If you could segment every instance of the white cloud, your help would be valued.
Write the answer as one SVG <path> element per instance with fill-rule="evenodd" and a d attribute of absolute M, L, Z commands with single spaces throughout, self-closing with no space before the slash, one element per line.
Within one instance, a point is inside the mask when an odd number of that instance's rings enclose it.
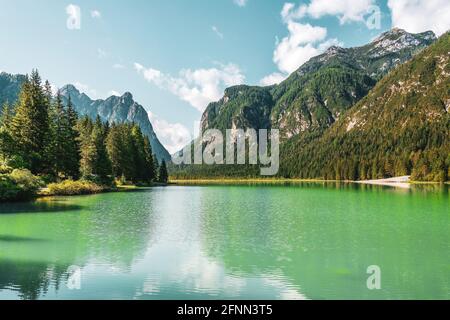
<path fill-rule="evenodd" d="M 388 0 L 388 6 L 391 11 L 392 21 L 392 26 L 404 29 L 409 32 L 417 33 L 432 30 L 439 36 L 441 35 L 450 29 L 450 1 L 446 0 Z"/>
<path fill-rule="evenodd" d="M 179 123 L 170 123 L 163 119 L 162 119 L 150 112 L 148 112 L 150 120 L 153 126 L 155 132 L 158 137 L 170 154 L 173 154 L 179 151 L 189 143 L 192 139 L 192 135 L 186 127 Z"/>
<path fill-rule="evenodd" d="M 327 29 L 319 26 L 313 26 L 308 23 L 300 23 L 298 20 L 305 16 L 308 11 L 308 7 L 302 5 L 297 8 L 293 3 L 285 3 L 282 9 L 281 14 L 282 19 L 288 30 L 289 34 L 280 41 L 277 41 L 273 56 L 273 60 L 280 71 L 269 75 L 260 80 L 261 84 L 268 85 L 278 83 L 285 79 L 290 74 L 296 70 L 311 58 L 320 54 L 333 45 L 344 45 L 336 39 L 327 39 Z"/>
<path fill-rule="evenodd" d="M 112 66 L 114 70 L 115 69 L 125 69 L 125 66 L 119 63 L 117 63 Z"/>
<path fill-rule="evenodd" d="M 219 29 L 215 26 L 213 26 L 211 27 L 213 32 L 220 38 L 223 39 L 224 37 L 223 33 L 221 33 Z"/>
<path fill-rule="evenodd" d="M 96 18 L 100 19 L 102 16 L 101 12 L 97 10 L 93 10 L 89 13 L 91 13 L 91 17 L 94 18 Z"/>
<path fill-rule="evenodd" d="M 302 18 L 306 16 L 316 19 L 329 15 L 338 17 L 341 24 L 356 21 L 363 22 L 365 16 L 370 13 L 369 10 L 377 2 L 374 0 L 318 0 L 311 0 L 309 4 L 302 4 L 296 9 L 294 3 L 286 3 L 282 12 L 282 16 L 285 21 Z"/>
<path fill-rule="evenodd" d="M 73 4 L 69 4 L 66 8 L 66 12 L 68 16 L 66 23 L 67 29 L 72 30 L 80 30 L 81 28 L 81 10 L 79 6 Z"/>
<path fill-rule="evenodd" d="M 275 49 L 273 59 L 279 70 L 285 73 L 291 73 L 312 57 L 318 55 L 320 51 L 315 44 L 326 39 L 327 29 L 322 27 L 316 27 L 309 24 L 303 24 L 290 20 L 287 24 L 289 32 L 288 36 L 282 39 Z"/>
<path fill-rule="evenodd" d="M 244 83 L 245 77 L 237 65 L 231 63 L 226 65 L 219 64 L 217 68 L 203 69 L 184 69 L 179 72 L 178 76 L 175 77 L 152 68 L 147 68 L 136 62 L 134 66 L 137 72 L 143 75 L 147 81 L 161 88 L 169 91 L 183 100 L 187 102 L 199 111 L 203 112 L 209 103 L 218 100 L 222 97 L 225 88 Z"/>
<path fill-rule="evenodd" d="M 353 21 L 363 21 L 365 16 L 369 13 L 369 9 L 377 2 L 374 0 L 360 0 L 356 1 L 352 0 L 335 0 L 331 1 L 327 0 L 312 0 L 307 9 L 309 15 L 314 18 L 320 18 L 326 15 L 330 15 L 337 16 L 342 24 Z"/>
<path fill-rule="evenodd" d="M 265 77 L 260 80 L 260 85 L 265 86 L 270 86 L 276 84 L 278 84 L 285 80 L 287 76 L 284 74 L 277 72 L 275 72 Z"/>
<path fill-rule="evenodd" d="M 239 6 L 239 7 L 243 7 L 246 6 L 246 5 L 248 1 L 249 0 L 233 0 L 235 4 Z"/>

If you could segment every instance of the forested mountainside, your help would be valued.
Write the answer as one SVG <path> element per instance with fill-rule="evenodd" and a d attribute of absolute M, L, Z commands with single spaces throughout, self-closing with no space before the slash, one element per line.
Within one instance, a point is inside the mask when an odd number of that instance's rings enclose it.
<path fill-rule="evenodd" d="M 446 33 L 434 44 L 415 57 L 409 62 L 397 68 L 381 80 L 369 94 L 351 109 L 336 123 L 320 137 L 316 138 L 312 135 L 291 140 L 284 148 L 282 154 L 282 175 L 291 177 L 337 179 L 373 179 L 393 176 L 412 175 L 412 180 L 441 181 L 448 181 L 450 164 L 450 33 Z"/>
<path fill-rule="evenodd" d="M 238 128 L 279 128 L 284 139 L 290 138 L 305 132 L 319 129 L 323 130 L 329 127 L 347 110 L 362 98 L 373 88 L 378 80 L 396 66 L 410 60 L 412 56 L 434 42 L 436 38 L 432 31 L 419 34 L 412 34 L 400 29 L 394 29 L 383 34 L 372 42 L 362 47 L 350 48 L 331 47 L 323 54 L 313 58 L 302 66 L 287 79 L 278 85 L 267 87 L 236 86 L 227 89 L 223 98 L 219 101 L 210 104 L 203 115 L 201 123 L 202 129 L 211 128 L 223 129 Z"/>
<path fill-rule="evenodd" d="M 111 123 L 135 123 L 139 125 L 144 135 L 149 137 L 153 151 L 160 162 L 162 160 L 170 161 L 170 156 L 168 152 L 160 142 L 153 129 L 146 111 L 143 107 L 133 100 L 131 93 L 125 93 L 122 97 L 112 96 L 104 100 L 93 100 L 85 94 L 81 92 L 72 85 L 66 85 L 61 90 L 62 102 L 67 105 L 69 95 L 75 110 L 80 116 L 88 115 L 94 121 L 98 114 L 102 120 Z M 0 110 L 6 101 L 13 105 L 18 99 L 18 95 L 22 85 L 26 78 L 24 75 L 13 75 L 5 73 L 0 73 Z"/>
<path fill-rule="evenodd" d="M 319 122 L 314 126 L 309 126 L 310 122 L 302 122 L 302 118 L 290 115 L 285 123 L 291 123 L 299 129 L 293 134 L 288 132 L 282 144 L 279 176 L 293 178 L 310 178 L 346 180 L 372 179 L 395 176 L 412 175 L 412 180 L 433 181 L 448 181 L 450 160 L 450 84 L 449 79 L 450 35 L 445 33 L 436 43 L 431 33 L 423 33 L 418 38 L 433 44 L 424 50 L 423 46 L 413 49 L 405 59 L 410 61 L 397 67 L 390 66 L 374 75 L 375 64 L 364 66 L 371 74 L 358 73 L 362 78 L 344 76 L 345 73 L 335 73 L 340 69 L 352 70 L 338 54 L 333 58 L 333 67 L 322 67 L 312 77 L 304 70 L 314 70 L 313 65 L 325 57 L 327 53 L 311 60 L 280 85 L 269 88 L 248 87 L 242 86 L 229 89 L 219 105 L 211 104 L 206 113 L 214 112 L 214 122 L 209 122 L 210 117 L 208 113 L 203 122 L 203 129 L 218 126 L 220 130 L 225 126 L 239 127 L 238 123 L 249 124 L 265 123 L 265 128 L 274 127 L 273 122 L 249 120 L 245 117 L 252 105 L 256 107 L 263 101 L 261 109 L 267 115 L 270 101 L 276 105 L 270 111 L 272 120 L 277 103 L 283 99 L 274 94 L 277 90 L 291 93 L 294 98 L 286 102 L 286 110 L 298 107 L 300 111 L 311 110 L 300 96 L 314 91 L 311 97 L 320 96 L 321 90 L 336 101 L 345 96 L 339 86 L 330 87 L 326 84 L 314 85 L 312 90 L 304 79 L 319 76 L 323 72 L 329 75 L 333 73 L 352 81 L 337 82 L 346 84 L 343 89 L 375 85 L 371 90 L 354 104 L 345 99 L 335 103 L 336 108 L 319 109 L 329 116 L 329 122 Z M 182 166 L 174 169 L 174 176 L 180 178 L 203 177 L 258 176 L 259 166 Z M 349 51 L 373 52 L 374 48 L 384 48 L 382 52 L 400 52 L 395 50 L 413 43 L 419 44 L 424 42 L 412 40 L 412 36 L 401 30 L 396 29 L 384 34 L 369 45 L 361 48 L 338 50 Z M 305 86 L 281 90 L 297 77 Z M 395 41 L 391 47 L 386 45 L 400 34 L 402 39 L 411 39 L 404 43 Z M 240 117 L 230 118 L 231 113 Z M 384 61 L 380 66 L 388 66 Z M 316 120 L 321 117 L 311 116 Z"/>

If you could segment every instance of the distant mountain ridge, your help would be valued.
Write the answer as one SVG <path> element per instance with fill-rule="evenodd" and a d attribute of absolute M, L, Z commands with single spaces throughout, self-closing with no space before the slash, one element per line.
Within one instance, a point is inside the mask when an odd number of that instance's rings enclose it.
<path fill-rule="evenodd" d="M 153 152 L 157 157 L 159 161 L 164 160 L 170 160 L 170 155 L 161 143 L 155 133 L 152 125 L 149 119 L 147 111 L 141 105 L 134 101 L 132 94 L 129 92 L 124 93 L 121 97 L 115 96 L 111 96 L 105 100 L 99 99 L 94 101 L 85 94 L 80 92 L 74 85 L 66 85 L 61 90 L 61 94 L 66 104 L 69 96 L 77 112 L 81 115 L 86 115 L 94 119 L 99 115 L 102 120 L 112 123 L 134 122 L 139 125 L 143 133 L 149 137 Z"/>
<path fill-rule="evenodd" d="M 67 103 L 69 95 L 76 111 L 82 116 L 86 115 L 93 119 L 99 115 L 102 120 L 105 121 L 120 123 L 127 122 L 133 122 L 139 125 L 143 133 L 149 137 L 153 151 L 159 161 L 164 160 L 169 161 L 171 158 L 169 153 L 161 143 L 155 133 L 147 112 L 141 105 L 134 101 L 132 94 L 127 92 L 120 97 L 112 96 L 104 100 L 101 99 L 93 100 L 85 94 L 80 92 L 75 86 L 69 84 L 63 87 L 61 91 L 63 102 Z M 0 111 L 6 101 L 12 104 L 18 99 L 18 95 L 22 84 L 27 77 L 23 75 L 14 75 L 2 72 L 0 75 Z"/>
<path fill-rule="evenodd" d="M 412 34 L 400 29 L 392 29 L 365 46 L 352 48 L 331 47 L 322 54 L 309 60 L 280 84 L 267 87 L 260 87 L 241 85 L 226 89 L 224 96 L 220 101 L 211 103 L 204 112 L 201 122 L 201 129 L 214 128 L 222 130 L 236 128 L 253 128 L 257 129 L 280 128 L 283 139 L 288 139 L 307 131 L 316 130 L 324 130 L 331 126 L 342 114 L 366 95 L 375 85 L 377 81 L 395 67 L 409 60 L 416 54 L 434 42 L 437 38 L 432 31 L 416 34 Z"/>

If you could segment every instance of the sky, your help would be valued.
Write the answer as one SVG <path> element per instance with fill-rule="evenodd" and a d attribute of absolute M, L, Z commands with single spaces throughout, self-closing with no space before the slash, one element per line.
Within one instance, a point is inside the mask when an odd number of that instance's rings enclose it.
<path fill-rule="evenodd" d="M 312 57 L 319 54 L 332 45 L 351 47 L 368 43 L 381 33 L 397 26 L 411 32 L 433 31 L 439 35 L 450 29 L 450 0 L 303 0 L 299 1 L 267 0 L 112 0 L 0 0 L 0 71 L 25 74 L 35 68 L 57 88 L 70 83 L 94 99 L 101 99 L 131 91 L 135 100 L 147 110 L 158 137 L 170 152 L 175 152 L 188 142 L 208 104 L 221 98 L 226 87 L 239 84 L 266 85 L 278 83 Z"/>

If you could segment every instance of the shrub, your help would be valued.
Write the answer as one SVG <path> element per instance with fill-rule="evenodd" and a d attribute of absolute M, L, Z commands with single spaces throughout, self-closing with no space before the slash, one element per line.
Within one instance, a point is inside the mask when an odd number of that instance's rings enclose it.
<path fill-rule="evenodd" d="M 5 164 L 0 164 L 0 174 L 9 174 L 11 173 L 13 169 L 7 165 Z"/>
<path fill-rule="evenodd" d="M 42 181 L 37 177 L 32 174 L 29 170 L 15 169 L 9 174 L 0 174 L 0 202 L 13 201 L 19 201 L 28 200 L 35 197 L 40 187 L 44 186 L 43 185 Z"/>
<path fill-rule="evenodd" d="M 79 181 L 67 180 L 60 183 L 53 183 L 48 185 L 48 190 L 51 195 L 80 195 L 95 194 L 104 191 L 104 187 L 89 181 Z"/>

